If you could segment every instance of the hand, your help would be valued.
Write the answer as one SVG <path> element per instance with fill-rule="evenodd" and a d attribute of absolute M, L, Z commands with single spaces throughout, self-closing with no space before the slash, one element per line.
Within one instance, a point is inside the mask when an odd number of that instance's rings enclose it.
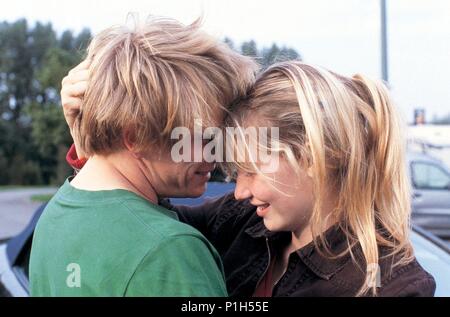
<path fill-rule="evenodd" d="M 61 101 L 65 118 L 70 130 L 71 135 L 74 140 L 75 147 L 79 158 L 85 157 L 85 155 L 76 141 L 77 139 L 73 137 L 73 126 L 76 118 L 82 108 L 83 98 L 88 86 L 90 61 L 89 60 L 85 60 L 71 70 L 69 72 L 67 76 L 63 78 L 62 82 L 61 97 Z"/>
<path fill-rule="evenodd" d="M 62 82 L 61 97 L 61 101 L 63 108 L 64 116 L 69 127 L 72 132 L 74 122 L 82 107 L 83 98 L 88 86 L 90 61 L 89 60 L 85 60 L 71 70 L 69 72 L 67 76 L 63 78 Z"/>

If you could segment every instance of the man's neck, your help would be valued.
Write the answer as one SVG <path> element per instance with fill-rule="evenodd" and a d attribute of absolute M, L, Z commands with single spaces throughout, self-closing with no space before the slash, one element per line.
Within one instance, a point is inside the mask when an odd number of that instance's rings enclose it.
<path fill-rule="evenodd" d="M 106 156 L 93 155 L 72 181 L 71 185 L 79 189 L 91 191 L 107 190 L 122 189 L 131 191 L 149 201 L 156 204 L 158 203 L 158 198 L 151 181 L 147 178 L 134 157 L 128 153 L 124 151 Z"/>

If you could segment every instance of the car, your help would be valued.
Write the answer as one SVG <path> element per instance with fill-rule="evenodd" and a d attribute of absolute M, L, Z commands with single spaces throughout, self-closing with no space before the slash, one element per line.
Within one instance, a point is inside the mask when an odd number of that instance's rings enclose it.
<path fill-rule="evenodd" d="M 413 191 L 412 196 L 412 219 L 413 223 L 443 239 L 450 239 L 450 171 L 443 161 L 437 159 L 425 154 L 419 153 L 408 153 L 408 167 Z"/>
<path fill-rule="evenodd" d="M 0 296 L 14 296 L 25 297 L 29 295 L 28 269 L 32 238 L 33 233 L 37 222 L 45 207 L 45 203 L 38 208 L 27 227 L 18 235 L 7 242 L 0 245 Z M 441 296 L 450 297 L 450 248 L 446 243 L 430 233 L 417 226 L 413 226 L 411 233 L 411 240 L 419 263 L 430 273 L 434 276 L 437 286 L 435 296 Z M 208 184 L 208 188 L 204 195 L 196 199 L 182 198 L 171 199 L 171 202 L 175 204 L 194 205 L 201 204 L 205 199 L 219 196 L 234 189 L 234 183 L 225 183 L 213 182 Z"/>

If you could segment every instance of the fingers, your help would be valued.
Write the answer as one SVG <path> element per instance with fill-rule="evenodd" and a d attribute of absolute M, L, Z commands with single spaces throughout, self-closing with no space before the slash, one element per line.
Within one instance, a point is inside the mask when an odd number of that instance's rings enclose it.
<path fill-rule="evenodd" d="M 64 77 L 62 81 L 61 96 L 61 104 L 62 102 L 64 116 L 69 126 L 70 130 L 72 130 L 75 119 L 82 107 L 83 101 L 83 97 L 88 87 L 89 75 L 90 60 L 85 60 L 68 72 L 68 75 Z"/>
<path fill-rule="evenodd" d="M 82 104 L 82 99 L 80 98 L 70 97 L 65 99 L 65 104 L 64 102 L 63 108 L 65 115 L 71 115 L 75 114 L 75 115 L 80 111 Z"/>
<path fill-rule="evenodd" d="M 77 115 L 78 115 L 82 108 L 83 101 L 82 97 L 87 89 L 88 81 L 82 81 L 74 84 L 68 84 L 64 86 L 61 92 L 61 101 L 63 108 L 63 113 L 70 130 L 72 130 L 75 119 Z"/>
<path fill-rule="evenodd" d="M 62 89 L 61 92 L 61 96 L 62 102 L 63 104 L 65 103 L 64 99 L 74 97 L 79 97 L 84 95 L 87 89 L 88 85 L 88 81 L 78 81 L 72 84 L 65 84 Z"/>
<path fill-rule="evenodd" d="M 64 87 L 66 85 L 75 84 L 73 83 L 84 81 L 88 81 L 89 79 L 89 70 L 80 70 L 80 71 L 69 74 L 63 78 L 62 83 L 62 87 Z"/>
<path fill-rule="evenodd" d="M 75 67 L 69 71 L 69 75 L 70 75 L 77 72 L 85 70 L 88 70 L 90 66 L 91 62 L 89 59 L 87 59 L 83 61 Z"/>
<path fill-rule="evenodd" d="M 80 111 L 82 104 L 82 99 L 80 98 L 71 97 L 69 98 L 65 98 L 65 102 L 63 105 L 63 113 L 70 130 L 71 131 L 72 131 L 75 120 Z"/>

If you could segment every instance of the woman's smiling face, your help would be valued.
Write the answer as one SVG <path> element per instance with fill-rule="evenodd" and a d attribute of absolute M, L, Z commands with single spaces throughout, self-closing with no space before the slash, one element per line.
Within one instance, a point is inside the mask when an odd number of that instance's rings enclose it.
<path fill-rule="evenodd" d="M 243 171 L 238 172 L 238 176 L 236 181 L 235 198 L 239 200 L 248 199 L 252 205 L 257 206 L 257 215 L 263 218 L 266 228 L 272 231 L 295 231 L 307 225 L 313 209 L 314 204 L 313 191 L 313 180 L 307 171 L 302 169 L 297 172 L 284 158 L 280 157 L 276 164 L 278 164 L 278 168 L 274 169 L 272 165 L 275 164 L 273 160 L 263 164 L 258 164 L 258 167 L 263 174 L 259 173 L 247 173 Z"/>

